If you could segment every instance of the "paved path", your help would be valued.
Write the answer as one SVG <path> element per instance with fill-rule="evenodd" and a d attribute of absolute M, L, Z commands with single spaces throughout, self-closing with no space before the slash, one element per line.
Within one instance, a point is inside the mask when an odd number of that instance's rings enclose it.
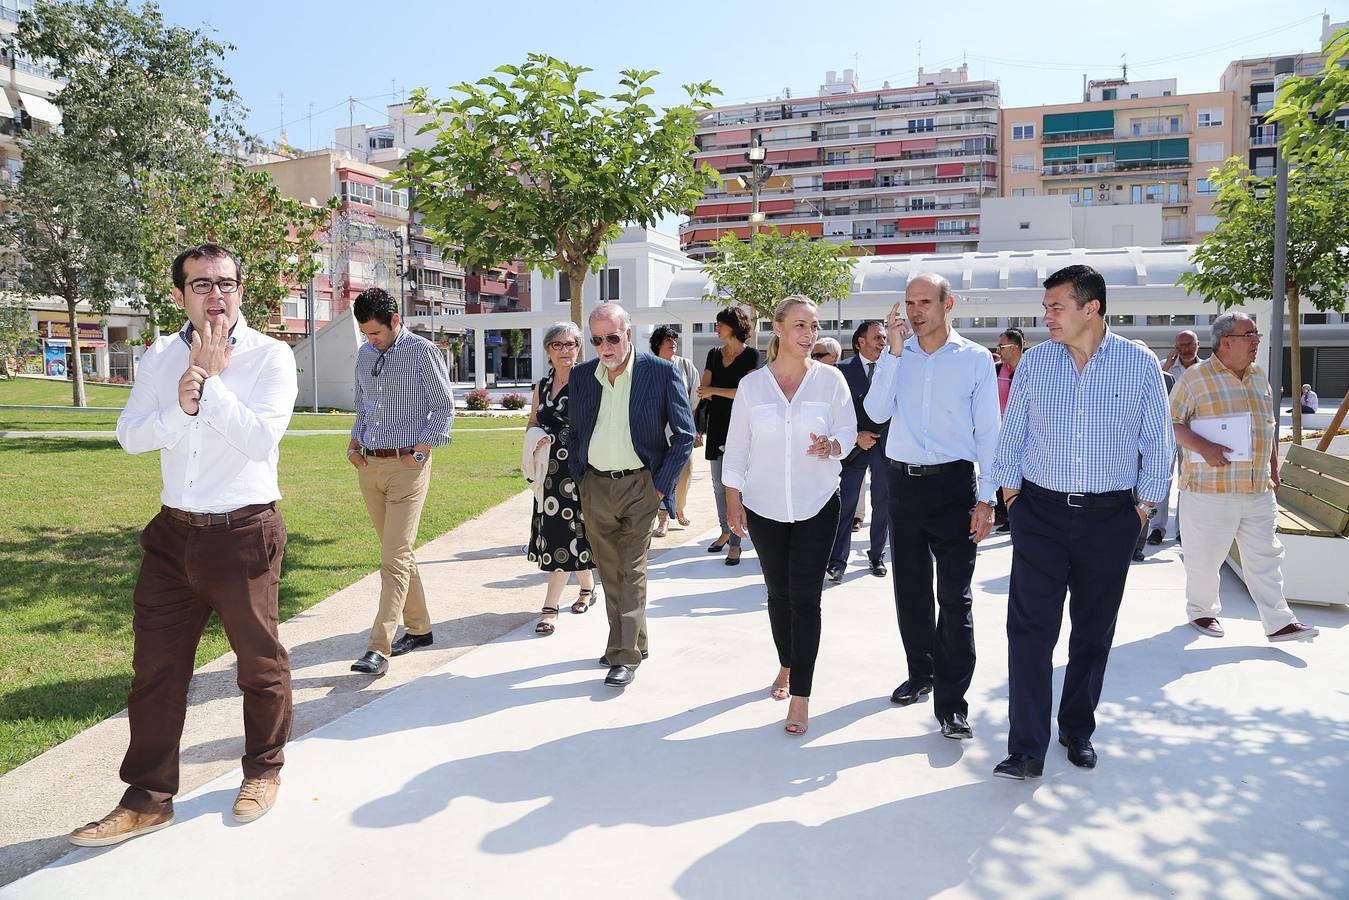
<path fill-rule="evenodd" d="M 729 569 L 691 542 L 667 552 L 651 566 L 651 658 L 626 692 L 605 688 L 594 659 L 605 643 L 603 616 L 564 617 L 555 637 L 536 639 L 525 624 L 292 742 L 278 808 L 254 825 L 235 826 L 228 812 L 240 775 L 234 769 L 181 798 L 175 827 L 108 851 L 79 850 L 0 892 L 4 898 L 300 896 L 350 896 L 395 890 L 399 896 L 687 897 L 1124 896 L 1320 897 L 1349 892 L 1349 610 L 1300 607 L 1300 616 L 1324 629 L 1316 644 L 1268 645 L 1243 588 L 1224 574 L 1226 639 L 1203 638 L 1183 623 L 1183 576 L 1172 544 L 1133 569 L 1099 715 L 1097 770 L 1075 770 L 1054 747 L 1041 780 L 1018 784 L 990 777 L 1006 739 L 1005 607 L 1010 545 L 998 536 L 981 551 L 974 587 L 980 665 L 970 692 L 974 742 L 941 739 L 928 702 L 901 710 L 887 701 L 903 672 L 889 585 L 856 567 L 824 596 L 824 635 L 808 736 L 793 739 L 781 731 L 785 707 L 766 696 L 776 668 L 756 561 Z M 102 798 L 80 798 L 67 806 L 77 818 L 104 811 Z M 330 647 L 343 662 L 361 638 L 347 634 Z M 325 690 L 339 692 L 356 681 L 333 672 Z"/>

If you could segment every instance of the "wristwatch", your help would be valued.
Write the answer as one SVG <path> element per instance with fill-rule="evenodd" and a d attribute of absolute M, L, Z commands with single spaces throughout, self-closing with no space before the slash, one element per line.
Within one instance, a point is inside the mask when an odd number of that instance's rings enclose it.
<path fill-rule="evenodd" d="M 428 454 L 424 452 L 414 450 L 411 454 L 412 458 L 419 464 L 424 464 L 428 458 Z"/>
<path fill-rule="evenodd" d="M 1151 520 L 1158 514 L 1158 507 L 1154 505 L 1148 504 L 1140 501 L 1137 506 L 1145 510 L 1146 519 Z"/>

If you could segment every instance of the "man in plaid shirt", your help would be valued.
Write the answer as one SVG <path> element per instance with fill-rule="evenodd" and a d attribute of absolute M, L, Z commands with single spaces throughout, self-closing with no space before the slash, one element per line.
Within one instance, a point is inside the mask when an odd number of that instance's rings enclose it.
<path fill-rule="evenodd" d="M 1276 422 L 1270 385 L 1263 370 L 1255 363 L 1260 337 L 1254 321 L 1244 313 L 1228 312 L 1212 322 L 1212 356 L 1184 372 L 1171 395 L 1171 416 L 1177 442 L 1182 449 L 1180 471 L 1180 503 L 1187 520 L 1183 557 L 1186 571 L 1187 618 L 1195 629 L 1214 638 L 1225 635 L 1217 616 L 1221 608 L 1218 591 L 1220 569 L 1235 538 L 1239 548 L 1243 574 L 1269 641 L 1305 640 L 1314 638 L 1318 629 L 1298 623 L 1283 595 L 1280 569 L 1284 549 L 1275 532 L 1276 502 L 1274 492 L 1279 483 Z M 1197 418 L 1228 417 L 1250 420 L 1251 459 L 1240 461 L 1227 458 L 1232 449 L 1200 435 L 1190 426 Z"/>

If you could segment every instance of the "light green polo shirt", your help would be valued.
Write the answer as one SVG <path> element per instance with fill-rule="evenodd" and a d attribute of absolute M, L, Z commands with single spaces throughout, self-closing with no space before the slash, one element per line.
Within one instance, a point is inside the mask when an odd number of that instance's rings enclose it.
<path fill-rule="evenodd" d="M 611 471 L 641 468 L 643 464 L 634 449 L 630 431 L 629 411 L 635 351 L 632 351 L 613 384 L 609 380 L 608 371 L 602 363 L 596 365 L 596 377 L 601 386 L 601 399 L 595 428 L 591 438 L 588 454 L 589 464 L 598 470 Z"/>

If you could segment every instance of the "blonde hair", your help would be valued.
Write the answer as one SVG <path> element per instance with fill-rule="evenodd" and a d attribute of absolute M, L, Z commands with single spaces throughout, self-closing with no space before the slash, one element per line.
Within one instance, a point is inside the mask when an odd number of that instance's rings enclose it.
<path fill-rule="evenodd" d="M 774 311 L 772 321 L 776 323 L 784 322 L 791 308 L 802 305 L 807 305 L 813 310 L 817 310 L 817 304 L 810 298 L 801 294 L 793 294 L 780 301 Z M 779 338 L 775 332 L 767 345 L 767 360 L 770 362 L 776 359 L 779 351 Z"/>

